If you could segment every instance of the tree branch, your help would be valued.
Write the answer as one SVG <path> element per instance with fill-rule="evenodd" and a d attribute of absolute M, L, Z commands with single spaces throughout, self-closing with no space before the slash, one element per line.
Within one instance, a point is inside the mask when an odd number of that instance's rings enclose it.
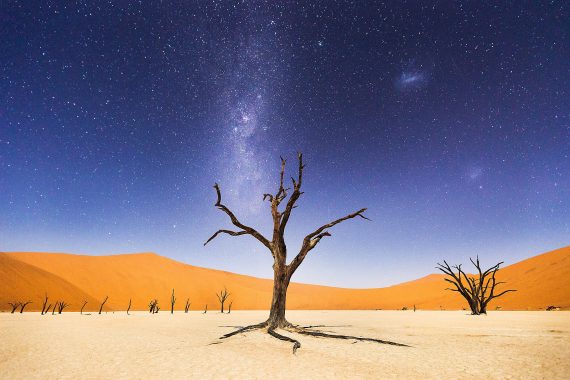
<path fill-rule="evenodd" d="M 362 215 L 367 208 L 362 209 L 324 225 L 305 237 L 300 251 L 297 255 L 288 266 L 289 272 L 291 276 L 303 261 L 308 253 L 310 251 L 319 243 L 322 238 L 327 236 L 331 236 L 329 232 L 326 230 L 342 222 L 356 217 L 360 217 L 367 220 L 371 220 Z"/>
<path fill-rule="evenodd" d="M 233 236 L 247 234 L 251 235 L 259 241 L 269 249 L 271 250 L 271 243 L 261 234 L 253 228 L 243 224 L 238 219 L 231 210 L 224 205 L 221 200 L 221 193 L 219 185 L 216 183 L 214 186 L 217 196 L 217 200 L 215 204 L 216 207 L 228 215 L 233 225 L 243 230 L 244 231 L 237 232 L 226 230 L 221 230 L 215 233 L 206 243 L 206 244 L 213 239 L 220 233 L 227 233 Z M 235 235 L 229 232 L 235 233 Z"/>
<path fill-rule="evenodd" d="M 232 236 L 237 236 L 250 234 L 246 231 L 240 231 L 238 232 L 229 230 L 221 229 L 220 229 L 209 238 L 204 244 L 204 246 L 206 245 L 212 240 L 217 237 L 217 235 L 221 234 L 222 233 L 228 234 Z"/>
<path fill-rule="evenodd" d="M 293 178 L 291 178 L 293 183 L 293 192 L 287 203 L 286 207 L 281 217 L 281 221 L 279 231 L 280 234 L 283 234 L 288 221 L 292 211 L 295 207 L 295 204 L 299 197 L 304 193 L 300 191 L 302 184 L 302 177 L 304 168 L 303 159 L 302 153 L 298 153 L 298 172 L 297 181 Z"/>

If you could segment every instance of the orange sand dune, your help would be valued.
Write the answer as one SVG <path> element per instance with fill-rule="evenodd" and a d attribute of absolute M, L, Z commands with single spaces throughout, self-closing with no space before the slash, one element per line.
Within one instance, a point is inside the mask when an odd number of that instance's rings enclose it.
<path fill-rule="evenodd" d="M 98 302 L 109 295 L 106 310 L 125 310 L 131 298 L 133 310 L 145 309 L 150 299 L 157 298 L 163 311 L 170 308 L 170 294 L 174 287 L 177 299 L 175 309 L 182 310 L 187 297 L 192 303 L 191 310 L 202 310 L 207 303 L 209 310 L 219 308 L 214 293 L 225 285 L 232 294 L 230 298 L 235 309 L 267 309 L 270 303 L 272 281 L 184 264 L 152 253 L 130 254 L 107 256 L 92 256 L 52 253 L 12 252 L 0 254 L 0 273 L 2 280 L 0 291 L 0 309 L 6 310 L 8 302 L 16 300 L 33 300 L 30 310 L 41 309 L 42 296 L 47 292 L 51 299 L 63 297 L 72 304 L 69 310 L 78 310 L 85 299 L 89 302 L 85 309 L 92 311 L 98 309 Z M 433 274 L 416 280 L 385 288 L 367 289 L 349 289 L 292 283 L 288 295 L 288 309 L 399 309 L 404 306 L 422 309 L 459 309 L 465 304 L 457 294 L 443 290 L 447 287 L 440 274 Z M 490 311 L 497 306 L 513 310 L 542 309 L 551 304 L 570 309 L 570 246 L 553 251 L 539 255 L 501 269 L 498 273 L 499 281 L 506 281 L 509 288 L 517 289 L 516 293 L 509 293 L 490 306 Z"/>

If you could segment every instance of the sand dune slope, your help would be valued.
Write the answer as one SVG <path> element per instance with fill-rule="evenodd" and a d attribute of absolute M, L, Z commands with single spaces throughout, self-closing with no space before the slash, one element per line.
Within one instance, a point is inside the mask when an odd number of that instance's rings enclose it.
<path fill-rule="evenodd" d="M 266 309 L 270 303 L 272 281 L 188 265 L 152 253 L 130 254 L 107 256 L 91 256 L 49 253 L 12 252 L 0 254 L 0 272 L 3 286 L 0 290 L 0 309 L 7 309 L 6 303 L 18 299 L 31 299 L 34 303 L 30 310 L 41 308 L 41 299 L 46 291 L 53 298 L 66 297 L 73 305 L 71 310 L 76 310 L 84 299 L 90 301 L 86 309 L 93 310 L 98 309 L 97 302 L 108 296 L 107 310 L 125 310 L 131 298 L 134 310 L 145 309 L 151 297 L 159 299 L 162 310 L 170 309 L 170 294 L 174 287 L 177 299 L 175 310 L 182 309 L 187 298 L 192 302 L 191 310 L 202 310 L 207 303 L 210 310 L 219 308 L 214 292 L 226 286 L 232 294 L 233 309 Z M 420 309 L 459 309 L 465 304 L 457 294 L 446 291 L 442 275 L 432 274 L 417 280 L 385 288 L 369 289 L 347 289 L 292 283 L 288 297 L 288 309 L 398 309 L 415 305 Z M 499 272 L 499 280 L 506 281 L 509 288 L 517 289 L 516 293 L 510 293 L 489 306 L 517 310 L 540 309 L 550 305 L 570 307 L 570 246 L 534 257 L 506 267 Z"/>
<path fill-rule="evenodd" d="M 31 300 L 33 303 L 27 306 L 25 310 L 41 310 L 45 295 L 48 294 L 48 304 L 54 304 L 59 300 L 65 300 L 74 309 L 81 307 L 84 301 L 88 301 L 88 303 L 95 304 L 96 300 L 74 285 L 63 279 L 51 273 L 13 258 L 4 253 L 0 253 L 0 277 L 2 285 L 0 293 L 1 310 L 6 310 L 8 302 L 16 302 L 20 301 L 25 302 Z"/>

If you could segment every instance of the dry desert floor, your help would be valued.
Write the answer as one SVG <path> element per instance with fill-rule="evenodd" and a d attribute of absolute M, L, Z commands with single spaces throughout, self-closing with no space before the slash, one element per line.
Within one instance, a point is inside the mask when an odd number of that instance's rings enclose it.
<path fill-rule="evenodd" d="M 291 344 L 276 339 L 260 331 L 250 332 L 221 341 L 217 338 L 235 327 L 258 323 L 266 318 L 268 311 L 235 311 L 228 315 L 213 311 L 203 314 L 198 311 L 169 313 L 162 311 L 154 316 L 144 312 L 135 312 L 128 316 L 123 312 L 83 315 L 72 313 L 42 316 L 38 313 L 0 314 L 0 379 L 43 378 L 55 379 L 162 378 L 180 379 L 187 378 L 375 378 L 496 378 L 501 379 L 570 378 L 570 312 L 490 312 L 488 316 L 471 316 L 461 311 L 313 311 L 288 311 L 288 321 L 302 325 L 326 325 L 321 330 L 340 334 L 364 336 L 404 343 L 411 347 L 400 347 L 367 342 L 328 339 L 285 333 L 298 339 L 303 346 L 293 356 Z"/>

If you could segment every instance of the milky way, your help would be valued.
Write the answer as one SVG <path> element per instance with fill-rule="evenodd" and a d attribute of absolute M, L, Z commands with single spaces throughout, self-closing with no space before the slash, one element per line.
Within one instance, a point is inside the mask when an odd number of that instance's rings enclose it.
<path fill-rule="evenodd" d="M 271 234 L 270 214 L 261 194 L 275 190 L 280 154 L 289 159 L 288 168 L 293 168 L 296 151 L 304 151 L 307 164 L 303 195 L 291 221 L 286 237 L 292 253 L 307 232 L 348 212 L 366 207 L 373 222 L 355 221 L 338 226 L 296 274 L 294 280 L 345 286 L 381 286 L 434 272 L 434 264 L 444 258 L 457 263 L 478 253 L 484 262 L 511 262 L 570 243 L 570 93 L 568 5 L 563 2 L 498 3 L 426 2 L 228 2 L 56 2 L 12 1 L 0 4 L 0 240 L 0 251 L 21 250 L 53 251 L 96 254 L 151 251 L 196 265 L 267 277 L 271 276 L 271 257 L 253 238 L 222 238 L 205 248 L 201 245 L 216 229 L 229 226 L 227 219 L 214 208 L 213 182 L 220 182 L 225 202 L 248 223 Z"/>

